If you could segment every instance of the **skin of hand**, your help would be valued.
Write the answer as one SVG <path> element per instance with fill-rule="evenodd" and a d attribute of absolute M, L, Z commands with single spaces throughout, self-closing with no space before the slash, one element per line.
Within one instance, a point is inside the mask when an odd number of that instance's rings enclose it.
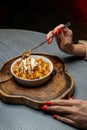
<path fill-rule="evenodd" d="M 67 27 L 63 29 L 61 29 L 64 25 L 65 24 L 60 24 L 60 25 L 54 28 L 55 29 L 51 31 L 47 34 L 46 39 L 50 39 L 48 38 L 54 34 L 56 34 L 55 38 L 58 46 L 60 49 L 62 51 L 66 53 L 75 55 L 80 56 L 81 56 L 85 57 L 86 53 L 86 50 L 84 45 L 82 44 L 73 44 L 72 38 L 73 40 L 73 34 L 72 30 Z M 51 43 L 53 39 L 52 38 L 48 41 L 49 45 Z"/>
<path fill-rule="evenodd" d="M 56 119 L 66 123 L 75 127 L 85 129 L 87 130 L 87 99 L 86 101 L 84 100 L 75 100 L 77 99 L 71 100 L 65 100 L 61 99 L 63 100 L 54 100 L 46 102 L 45 105 L 41 106 L 41 109 L 45 111 L 48 111 L 54 113 L 53 116 Z M 62 30 L 61 27 L 65 26 L 62 24 L 60 24 L 60 25 L 54 28 L 54 30 L 50 31 L 47 35 L 46 39 L 50 39 L 48 38 L 54 34 L 56 34 L 55 38 L 58 46 L 60 50 L 64 51 L 66 53 L 85 57 L 86 53 L 86 49 L 84 45 L 82 44 L 73 44 L 72 37 L 73 39 L 73 34 L 72 30 L 71 30 L 67 27 Z M 49 45 L 51 43 L 53 39 L 52 38 L 48 41 Z"/>
<path fill-rule="evenodd" d="M 70 100 L 66 100 L 62 99 L 58 100 L 57 99 L 55 100 L 48 101 L 44 104 L 46 105 L 44 105 L 40 108 L 45 111 L 53 112 L 54 114 L 53 113 L 53 118 L 56 118 L 54 119 L 59 120 L 75 127 L 85 129 L 87 130 L 87 100 L 76 100 L 78 99 Z"/>

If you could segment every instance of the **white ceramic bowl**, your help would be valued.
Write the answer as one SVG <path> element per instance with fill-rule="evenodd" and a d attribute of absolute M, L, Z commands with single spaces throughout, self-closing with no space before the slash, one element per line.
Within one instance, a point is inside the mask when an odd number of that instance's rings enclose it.
<path fill-rule="evenodd" d="M 45 76 L 41 78 L 37 79 L 31 79 L 33 80 L 29 79 L 24 79 L 19 77 L 15 75 L 12 68 L 13 68 L 14 64 L 20 60 L 22 58 L 19 58 L 12 63 L 11 68 L 11 72 L 16 81 L 21 84 L 27 86 L 35 86 L 40 85 L 46 82 L 50 79 L 53 69 L 53 63 L 47 58 L 43 56 L 37 55 L 30 55 L 30 57 L 36 58 L 40 58 L 44 61 L 45 61 L 50 64 L 50 72 Z"/>

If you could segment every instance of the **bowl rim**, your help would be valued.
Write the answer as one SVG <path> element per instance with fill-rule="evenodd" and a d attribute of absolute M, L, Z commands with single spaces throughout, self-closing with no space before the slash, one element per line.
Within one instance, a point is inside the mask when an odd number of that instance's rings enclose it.
<path fill-rule="evenodd" d="M 24 79 L 15 75 L 12 68 L 15 63 L 19 60 L 21 59 L 21 57 L 16 59 L 11 65 L 11 69 L 10 67 L 11 73 L 14 77 L 23 81 L 27 81 L 31 82 L 40 80 L 45 78 L 49 76 L 49 74 L 50 76 L 53 71 L 54 67 L 52 61 L 48 58 L 44 56 L 37 55 L 33 54 L 35 55 L 30 55 L 30 57 L 39 57 L 43 59 L 45 60 L 43 61 L 48 61 L 46 62 L 50 63 L 50 72 L 48 74 L 43 77 L 36 79 Z"/>

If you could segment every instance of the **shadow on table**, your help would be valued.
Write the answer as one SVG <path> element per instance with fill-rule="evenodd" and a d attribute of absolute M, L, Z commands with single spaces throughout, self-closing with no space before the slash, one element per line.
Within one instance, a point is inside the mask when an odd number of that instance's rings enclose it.
<path fill-rule="evenodd" d="M 76 56 L 69 56 L 71 57 L 67 57 L 63 59 L 64 61 L 68 63 L 72 63 L 77 61 L 84 60 L 82 57 Z"/>

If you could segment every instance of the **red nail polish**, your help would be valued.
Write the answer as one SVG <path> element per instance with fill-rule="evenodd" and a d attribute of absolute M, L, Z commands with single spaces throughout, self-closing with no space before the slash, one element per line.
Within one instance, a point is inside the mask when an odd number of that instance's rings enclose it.
<path fill-rule="evenodd" d="M 53 36 L 55 34 L 53 29 L 52 34 Z"/>
<path fill-rule="evenodd" d="M 58 28 L 58 34 L 61 34 L 62 31 L 61 28 Z"/>
<path fill-rule="evenodd" d="M 44 104 L 49 105 L 53 104 L 52 103 L 51 101 L 48 101 Z"/>
<path fill-rule="evenodd" d="M 42 111 L 43 110 L 47 110 L 47 106 L 46 105 L 42 105 L 44 106 L 41 106 Z"/>
<path fill-rule="evenodd" d="M 68 97 L 69 100 L 73 100 L 73 98 L 72 97 Z"/>
<path fill-rule="evenodd" d="M 46 36 L 47 43 L 50 44 L 51 44 L 51 40 Z M 49 39 L 49 40 L 48 41 L 48 39 Z"/>
<path fill-rule="evenodd" d="M 57 119 L 57 115 L 55 114 L 51 116 L 55 119 Z"/>
<path fill-rule="evenodd" d="M 46 43 L 51 44 L 51 40 L 50 39 L 46 41 L 48 42 Z"/>

